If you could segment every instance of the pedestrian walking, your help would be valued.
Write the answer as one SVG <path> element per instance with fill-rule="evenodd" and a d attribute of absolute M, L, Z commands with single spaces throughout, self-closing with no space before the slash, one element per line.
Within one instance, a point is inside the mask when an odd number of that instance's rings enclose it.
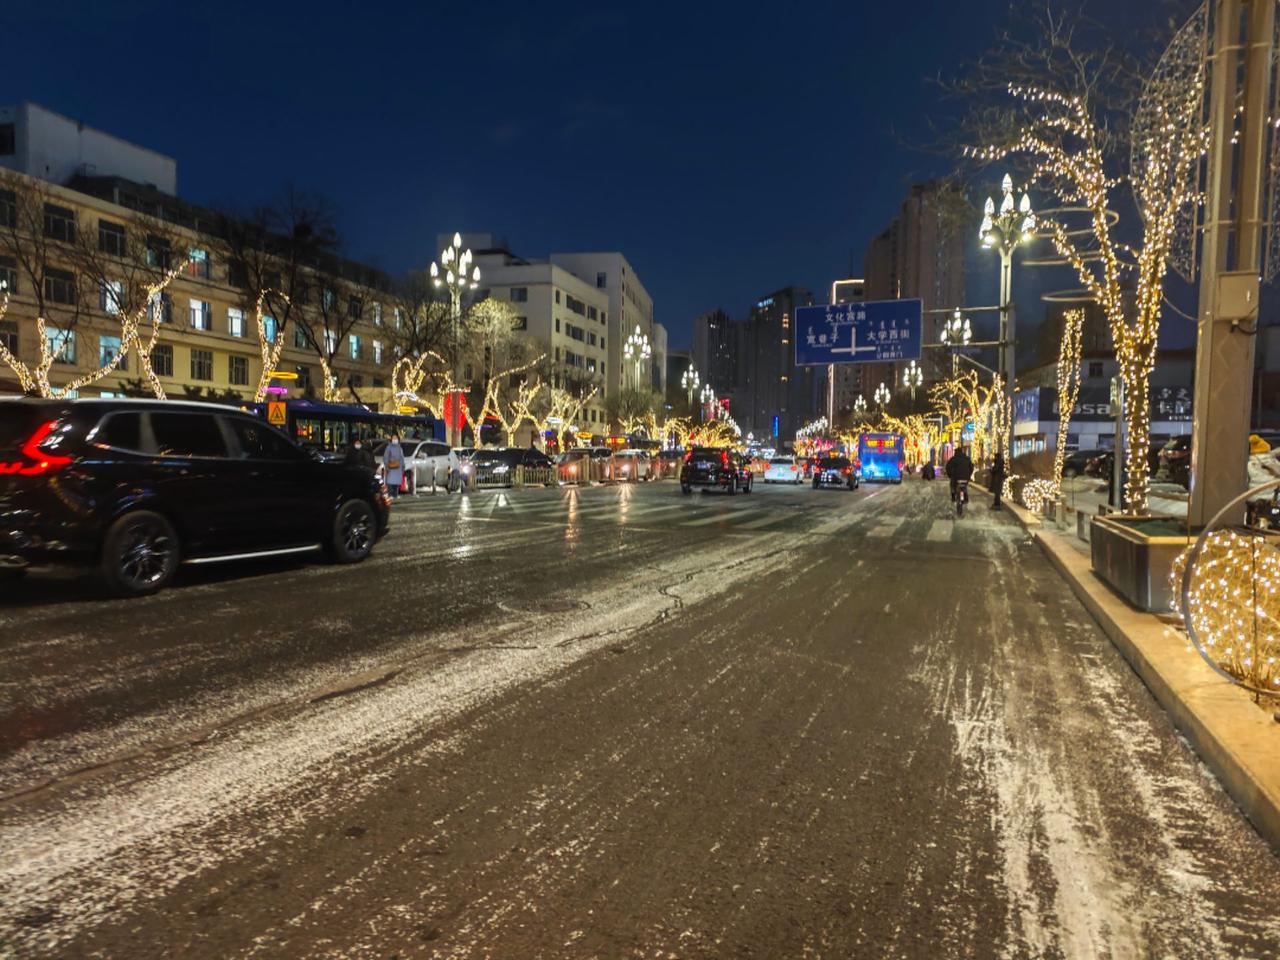
<path fill-rule="evenodd" d="M 404 454 L 398 433 L 393 432 L 389 441 L 383 453 L 383 464 L 388 492 L 392 499 L 398 499 L 402 482 L 404 478 Z"/>
<path fill-rule="evenodd" d="M 1006 476 L 1006 469 L 1003 454 L 998 452 L 993 461 L 990 473 L 993 501 L 992 510 L 1001 510 L 1001 501 L 1003 486 Z"/>

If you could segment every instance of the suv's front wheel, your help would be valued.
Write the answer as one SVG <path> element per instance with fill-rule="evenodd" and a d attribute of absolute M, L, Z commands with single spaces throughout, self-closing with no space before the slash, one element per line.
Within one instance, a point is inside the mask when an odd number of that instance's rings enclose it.
<path fill-rule="evenodd" d="M 163 588 L 172 579 L 177 567 L 179 556 L 178 537 L 166 517 L 152 511 L 138 510 L 120 517 L 109 527 L 103 541 L 101 571 L 108 588 L 113 594 L 126 597 L 147 595 Z"/>
<path fill-rule="evenodd" d="M 355 563 L 364 559 L 371 553 L 376 537 L 376 521 L 372 508 L 365 500 L 353 499 L 342 504 L 334 520 L 330 552 L 338 563 Z"/>

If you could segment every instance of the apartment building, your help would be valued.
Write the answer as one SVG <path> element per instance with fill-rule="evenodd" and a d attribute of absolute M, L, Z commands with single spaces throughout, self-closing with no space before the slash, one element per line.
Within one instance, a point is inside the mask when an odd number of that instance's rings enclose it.
<path fill-rule="evenodd" d="M 184 269 L 147 311 L 161 325 L 151 357 L 152 367 L 169 397 L 252 399 L 262 371 L 253 300 L 242 274 L 222 251 L 216 216 L 176 197 L 176 165 L 173 160 L 30 104 L 0 109 L 0 257 L 0 279 L 7 287 L 10 307 L 0 323 L 0 336 L 16 358 L 33 367 L 40 356 L 36 317 L 43 308 L 56 358 L 48 379 L 59 387 L 101 367 L 122 350 L 119 300 L 127 274 L 142 256 L 152 267 L 191 258 Z M 298 293 L 297 310 L 341 319 L 290 324 L 278 367 L 296 375 L 294 395 L 323 395 L 321 353 L 345 397 L 388 406 L 394 318 L 389 278 L 369 268 L 333 256 L 305 270 L 315 303 Z M 77 391 L 82 396 L 150 395 L 135 356 L 126 356 L 117 369 Z M 109 274 L 90 279 L 81 268 L 86 250 L 99 255 Z M 0 393 L 21 393 L 21 384 L 12 370 L 0 363 Z M 21 266 L 38 254 L 37 276 Z M 111 263 L 118 264 L 122 279 L 110 277 Z M 277 321 L 268 315 L 264 320 L 270 335 Z"/>
<path fill-rule="evenodd" d="M 627 259 L 619 252 L 597 253 L 552 253 L 550 262 L 574 274 L 584 282 L 605 293 L 608 298 L 608 382 L 612 390 L 631 383 L 631 374 L 624 371 L 623 345 L 638 327 L 642 336 L 648 337 L 652 349 L 655 337 L 652 299 Z M 665 365 L 654 362 L 656 355 L 650 359 L 645 371 L 645 381 L 657 390 L 661 385 L 660 374 L 655 376 L 654 371 Z"/>
<path fill-rule="evenodd" d="M 551 379 L 554 386 L 597 387 L 597 395 L 583 410 L 579 425 L 592 434 L 606 432 L 605 402 L 618 388 L 618 380 L 609 376 L 608 353 L 610 346 L 609 298 L 604 292 L 553 262 L 528 260 L 512 254 L 488 234 L 463 235 L 464 245 L 469 245 L 481 274 L 481 293 L 510 304 L 517 317 L 517 327 L 546 355 L 551 364 Z"/>

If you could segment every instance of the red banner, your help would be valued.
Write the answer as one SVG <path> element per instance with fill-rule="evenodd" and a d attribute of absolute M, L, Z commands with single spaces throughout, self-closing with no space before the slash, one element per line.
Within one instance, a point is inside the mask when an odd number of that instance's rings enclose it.
<path fill-rule="evenodd" d="M 444 401 L 444 419 L 447 427 L 456 429 L 460 432 L 467 421 L 467 405 L 465 395 L 462 391 L 455 391 L 446 395 Z"/>

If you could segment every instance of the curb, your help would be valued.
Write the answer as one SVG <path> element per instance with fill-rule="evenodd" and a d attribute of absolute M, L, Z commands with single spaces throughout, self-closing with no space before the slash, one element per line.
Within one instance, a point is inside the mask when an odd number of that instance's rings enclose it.
<path fill-rule="evenodd" d="M 1180 638 L 1171 638 L 1169 630 L 1156 616 L 1134 610 L 1093 573 L 1090 559 L 1062 542 L 1057 535 L 1045 531 L 1039 519 L 1021 507 L 1008 504 L 1017 517 L 1171 719 L 1261 835 L 1276 852 L 1280 852 L 1280 726 L 1252 702 L 1248 693 L 1222 680 Z"/>

